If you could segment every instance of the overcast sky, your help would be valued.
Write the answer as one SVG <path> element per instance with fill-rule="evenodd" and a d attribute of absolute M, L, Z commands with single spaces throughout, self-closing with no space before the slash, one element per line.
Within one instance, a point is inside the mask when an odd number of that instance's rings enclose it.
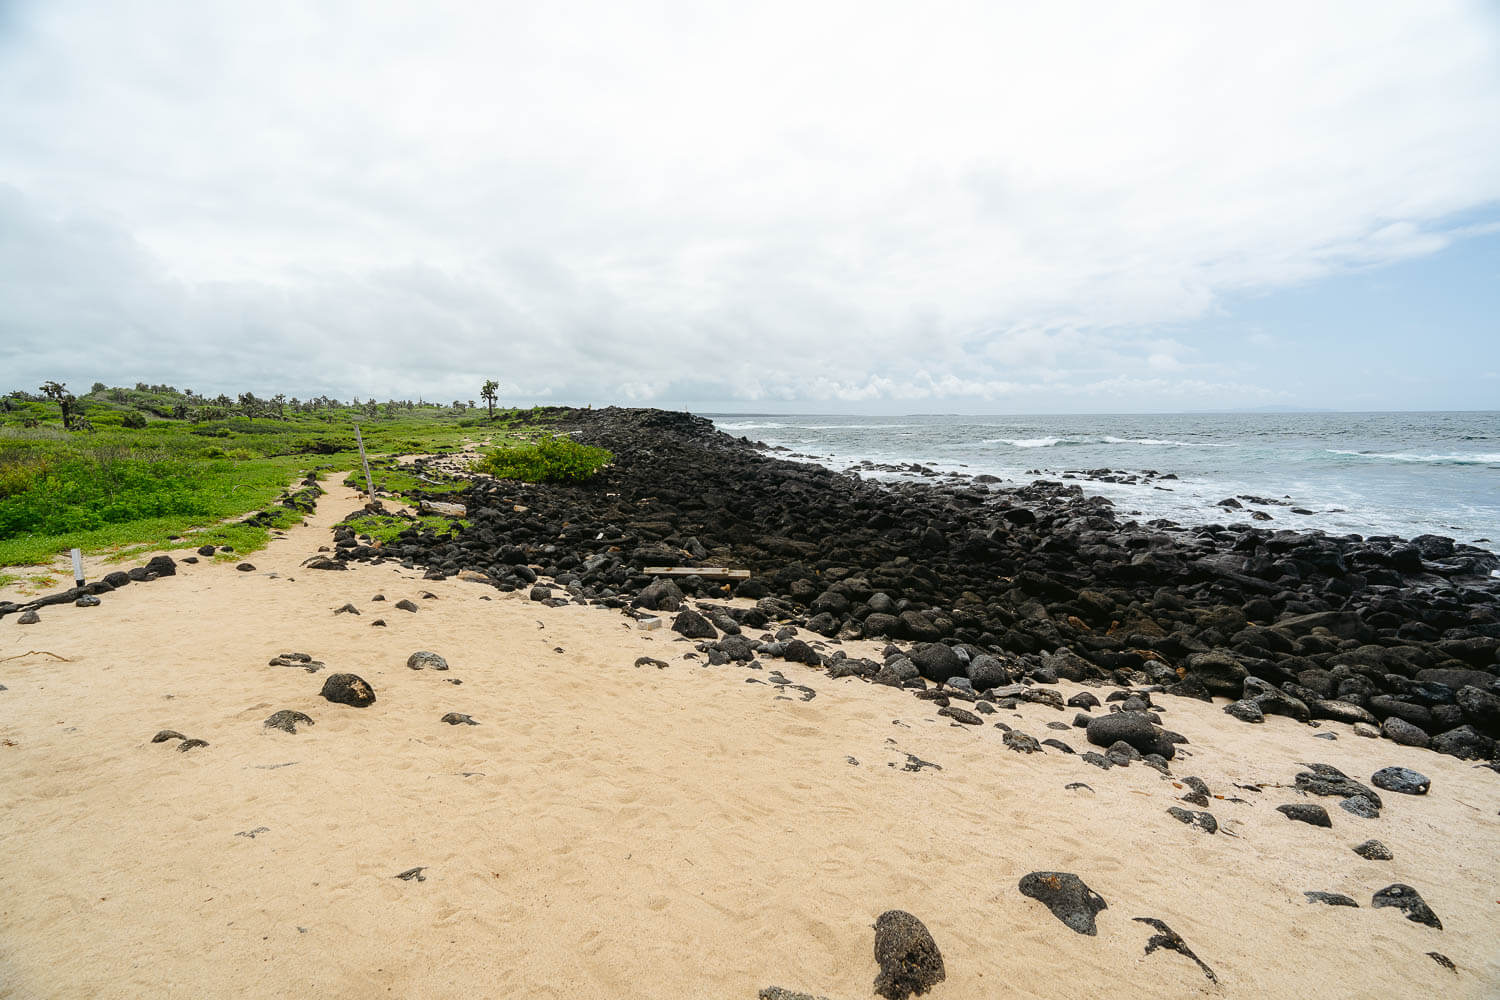
<path fill-rule="evenodd" d="M 506 402 L 618 402 L 746 411 L 949 412 L 1145 411 L 1274 405 L 1367 409 L 1500 408 L 1500 6 L 1491 2 L 1097 3 L 667 2 L 284 2 L 0 0 L 0 388 L 150 381 L 214 391 L 471 399 L 494 376 Z"/>

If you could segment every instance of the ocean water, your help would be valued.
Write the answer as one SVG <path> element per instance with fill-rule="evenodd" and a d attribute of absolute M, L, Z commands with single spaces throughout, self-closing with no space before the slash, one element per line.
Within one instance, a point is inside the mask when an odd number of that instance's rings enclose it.
<path fill-rule="evenodd" d="M 1145 520 L 1164 517 L 1184 524 L 1249 522 L 1251 509 L 1265 511 L 1274 519 L 1254 522 L 1266 528 L 1321 529 L 1331 534 L 1398 535 L 1440 534 L 1500 553 L 1500 411 L 1479 412 L 972 416 L 921 415 L 896 417 L 707 415 L 724 432 L 789 448 L 801 458 L 841 471 L 865 460 L 883 464 L 919 463 L 940 472 L 995 475 L 1013 486 L 1043 478 L 1077 482 L 1088 494 L 1110 497 L 1120 515 Z M 1138 474 L 1146 470 L 1179 478 L 1131 485 L 1066 478 L 1067 474 L 1102 469 Z M 1235 512 L 1214 505 L 1221 499 L 1246 495 L 1283 500 L 1287 506 L 1254 506 Z M 866 473 L 873 478 L 902 478 L 898 473 Z M 1293 505 L 1313 512 L 1305 515 L 1291 513 Z"/>

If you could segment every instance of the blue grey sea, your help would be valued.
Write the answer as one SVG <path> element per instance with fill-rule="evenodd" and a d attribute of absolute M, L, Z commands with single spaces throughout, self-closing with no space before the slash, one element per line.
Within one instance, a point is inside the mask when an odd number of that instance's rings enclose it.
<path fill-rule="evenodd" d="M 1014 485 L 1045 479 L 1075 479 L 1087 493 L 1109 497 L 1121 515 L 1142 520 L 1165 518 L 1184 524 L 1249 521 L 1253 509 L 1273 516 L 1260 527 L 1410 537 L 1431 532 L 1500 552 L 1500 411 L 1460 412 L 1284 413 L 1016 416 L 869 416 L 707 414 L 721 431 L 789 449 L 793 457 L 843 471 L 865 461 L 886 465 L 918 463 L 943 473 L 990 474 Z M 1083 474 L 1105 469 L 1135 474 L 1148 470 L 1177 479 L 1154 478 L 1133 485 L 1087 479 Z M 1222 499 L 1243 496 L 1276 499 L 1282 505 L 1244 505 L 1239 511 L 1216 506 Z M 899 478 L 902 473 L 861 472 L 875 478 Z"/>

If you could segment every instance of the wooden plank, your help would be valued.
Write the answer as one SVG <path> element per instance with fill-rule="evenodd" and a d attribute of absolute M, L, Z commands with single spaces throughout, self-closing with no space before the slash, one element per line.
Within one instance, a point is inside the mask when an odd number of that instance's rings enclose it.
<path fill-rule="evenodd" d="M 461 517 L 466 516 L 466 505 L 444 502 L 421 500 L 418 505 L 419 512 L 433 512 L 449 516 Z"/>
<path fill-rule="evenodd" d="M 750 578 L 751 572 L 747 570 L 731 569 L 719 567 L 659 567 L 647 566 L 642 571 L 648 575 L 667 576 L 687 576 L 694 575 L 709 579 L 741 580 Z"/>

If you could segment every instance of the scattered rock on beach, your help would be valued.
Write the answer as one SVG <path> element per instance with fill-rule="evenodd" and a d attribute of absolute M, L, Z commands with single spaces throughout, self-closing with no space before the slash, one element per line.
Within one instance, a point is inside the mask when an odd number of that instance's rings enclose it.
<path fill-rule="evenodd" d="M 1322 806 L 1306 803 L 1281 805 L 1276 809 L 1290 819 L 1320 827 L 1331 828 L 1331 821 L 1326 811 Z"/>
<path fill-rule="evenodd" d="M 1407 795 L 1424 795 L 1428 792 L 1431 782 L 1429 778 L 1419 772 L 1402 767 L 1393 766 L 1380 769 L 1372 775 L 1370 782 L 1381 789 Z"/>
<path fill-rule="evenodd" d="M 455 712 L 451 712 L 444 715 L 440 721 L 453 726 L 460 725 L 464 725 L 475 726 L 479 724 L 469 715 Z"/>
<path fill-rule="evenodd" d="M 349 614 L 360 615 L 358 608 L 351 603 L 347 603 L 342 606 L 335 609 L 334 614 Z"/>
<path fill-rule="evenodd" d="M 1155 725 L 1152 715 L 1144 711 L 1122 711 L 1090 719 L 1085 731 L 1088 741 L 1094 745 L 1108 748 L 1119 742 L 1124 742 L 1140 754 L 1155 753 L 1170 761 L 1175 754 L 1175 747 L 1166 737 L 1162 729 Z"/>
<path fill-rule="evenodd" d="M 1438 964 L 1443 967 L 1456 974 L 1458 970 L 1454 962 L 1446 956 L 1435 951 L 1425 953 L 1430 957 Z"/>
<path fill-rule="evenodd" d="M 759 991 L 757 1000 L 829 1000 L 829 998 L 800 992 L 790 991 L 778 986 L 770 986 Z"/>
<path fill-rule="evenodd" d="M 881 913 L 875 925 L 874 956 L 880 970 L 874 982 L 874 991 L 888 1000 L 905 1000 L 913 994 L 925 994 L 934 985 L 943 981 L 946 977 L 942 956 L 931 934 L 922 922 L 911 914 L 898 909 Z"/>
<path fill-rule="evenodd" d="M 418 606 L 409 599 L 402 599 L 393 605 L 398 609 L 414 613 L 418 610 Z"/>
<path fill-rule="evenodd" d="M 296 734 L 296 724 L 315 725 L 314 720 L 302 712 L 291 710 L 280 710 L 269 717 L 265 720 L 264 727 L 278 729 L 288 733 Z"/>
<path fill-rule="evenodd" d="M 100 599 L 96 596 L 89 594 L 84 594 L 74 601 L 75 606 L 83 608 L 97 607 L 101 605 Z"/>
<path fill-rule="evenodd" d="M 377 698 L 370 685 L 363 679 L 353 673 L 335 673 L 328 677 L 321 690 L 321 696 L 332 702 L 358 707 L 365 707 L 375 702 Z"/>
<path fill-rule="evenodd" d="M 176 575 L 176 562 L 168 555 L 157 555 L 148 560 L 144 568 L 149 572 L 156 574 L 158 578 Z"/>
<path fill-rule="evenodd" d="M 186 740 L 185 735 L 174 730 L 160 730 L 151 740 L 152 743 L 159 743 L 174 739 L 179 740 Z"/>
<path fill-rule="evenodd" d="M 269 665 L 276 666 L 286 666 L 300 668 L 309 673 L 315 673 L 326 665 L 312 658 L 309 654 L 296 652 L 278 654 L 269 661 Z"/>
<path fill-rule="evenodd" d="M 1174 806 L 1167 809 L 1168 813 L 1181 822 L 1197 827 L 1210 834 L 1217 833 L 1218 825 L 1211 813 L 1204 811 L 1193 811 Z"/>
<path fill-rule="evenodd" d="M 1298 772 L 1293 783 L 1298 790 L 1311 794 L 1323 796 L 1338 796 L 1347 800 L 1360 799 L 1365 801 L 1364 805 L 1356 803 L 1349 811 L 1362 815 L 1373 813 L 1377 817 L 1383 804 L 1378 794 L 1366 785 L 1350 778 L 1339 769 L 1323 763 L 1308 763 L 1308 771 Z"/>
<path fill-rule="evenodd" d="M 1357 908 L 1359 904 L 1352 898 L 1343 894 L 1318 891 L 1304 891 L 1304 895 L 1310 903 L 1320 903 L 1332 906 L 1353 907 Z"/>
<path fill-rule="evenodd" d="M 1020 880 L 1019 889 L 1023 895 L 1037 900 L 1047 906 L 1054 916 L 1077 933 L 1092 936 L 1097 935 L 1096 914 L 1107 908 L 1107 903 L 1074 873 L 1041 871 L 1029 873 Z"/>
<path fill-rule="evenodd" d="M 193 749 L 209 746 L 208 742 L 204 740 L 195 738 L 184 739 L 177 747 L 177 750 L 181 752 L 187 752 Z"/>
<path fill-rule="evenodd" d="M 938 709 L 937 715 L 944 716 L 964 725 L 977 726 L 983 725 L 983 721 L 979 715 L 957 707 L 949 706 Z"/>
<path fill-rule="evenodd" d="M 1372 839 L 1364 842 L 1353 848 L 1356 854 L 1368 860 L 1383 861 L 1393 860 L 1394 854 L 1380 840 Z"/>
<path fill-rule="evenodd" d="M 1174 950 L 1195 962 L 1200 968 L 1210 982 L 1217 983 L 1217 977 L 1210 967 L 1199 958 L 1186 944 L 1181 937 L 1164 922 L 1156 918 L 1136 917 L 1135 921 L 1145 923 L 1159 931 L 1149 939 L 1145 947 L 1145 952 L 1148 956 L 1158 949 Z"/>
<path fill-rule="evenodd" d="M 420 650 L 410 654 L 406 664 L 409 669 L 416 670 L 428 669 L 438 671 L 447 671 L 449 666 L 445 658 L 435 652 Z"/>
<path fill-rule="evenodd" d="M 17 619 L 17 624 L 23 625 L 36 624 L 41 620 L 39 614 L 34 609 L 23 612 Z"/>
<path fill-rule="evenodd" d="M 1372 896 L 1372 906 L 1376 908 L 1393 907 L 1400 909 L 1406 916 L 1408 920 L 1441 930 L 1443 924 L 1414 888 L 1408 885 L 1396 883 L 1378 891 Z"/>
<path fill-rule="evenodd" d="M 252 572 L 257 568 L 252 564 L 248 562 L 243 562 L 236 565 L 235 570 L 242 572 Z"/>
<path fill-rule="evenodd" d="M 1043 752 L 1038 741 L 1028 734 L 1017 730 L 1012 730 L 1004 733 L 1002 738 L 1005 745 L 1018 752 L 1028 754 Z"/>

